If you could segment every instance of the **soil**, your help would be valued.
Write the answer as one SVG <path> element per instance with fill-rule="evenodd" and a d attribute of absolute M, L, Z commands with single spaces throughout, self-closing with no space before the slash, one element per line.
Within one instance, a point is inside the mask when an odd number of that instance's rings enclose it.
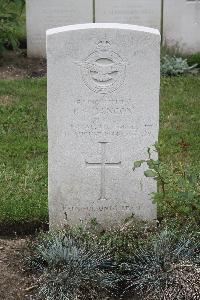
<path fill-rule="evenodd" d="M 14 236 L 18 235 L 19 236 L 23 236 L 30 235 L 30 234 L 34 235 L 41 231 L 48 231 L 49 228 L 48 221 L 41 221 L 33 220 L 31 221 L 11 222 L 0 222 L 0 237 L 3 236 Z"/>
<path fill-rule="evenodd" d="M 30 274 L 25 270 L 25 265 L 23 260 L 24 256 L 28 254 L 26 245 L 29 239 L 30 238 L 12 238 L 14 239 L 6 238 L 0 238 L 0 299 L 2 300 L 6 299 L 7 300 L 33 300 L 37 298 L 33 297 L 37 290 L 37 278 Z"/>
<path fill-rule="evenodd" d="M 21 52 L 20 53 L 16 53 L 12 51 L 8 51 L 2 56 L 4 57 L 0 57 L 0 80 L 5 79 L 9 80 L 13 80 L 27 78 L 41 77 L 46 76 L 46 60 L 42 59 L 27 58 L 25 53 Z"/>

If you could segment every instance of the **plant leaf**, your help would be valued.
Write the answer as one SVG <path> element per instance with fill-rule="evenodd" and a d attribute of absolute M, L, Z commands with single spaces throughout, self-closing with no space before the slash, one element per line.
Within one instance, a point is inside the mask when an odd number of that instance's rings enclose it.
<path fill-rule="evenodd" d="M 147 177 L 156 177 L 157 175 L 158 174 L 154 171 L 152 170 L 148 170 L 144 172 L 144 175 Z"/>
<path fill-rule="evenodd" d="M 139 160 L 141 161 L 135 161 L 134 164 L 133 171 L 137 168 L 141 167 L 142 163 L 146 162 L 143 160 Z"/>

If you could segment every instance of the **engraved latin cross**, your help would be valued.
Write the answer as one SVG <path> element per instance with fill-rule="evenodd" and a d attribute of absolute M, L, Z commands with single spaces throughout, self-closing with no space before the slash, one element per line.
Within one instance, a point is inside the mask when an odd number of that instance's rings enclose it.
<path fill-rule="evenodd" d="M 86 167 L 91 168 L 101 168 L 101 180 L 100 191 L 100 195 L 99 200 L 107 200 L 106 197 L 106 168 L 119 168 L 121 165 L 121 160 L 120 162 L 112 163 L 108 163 L 106 159 L 106 145 L 109 143 L 105 142 L 100 142 L 101 146 L 101 162 L 94 163 L 90 163 L 86 161 Z"/>

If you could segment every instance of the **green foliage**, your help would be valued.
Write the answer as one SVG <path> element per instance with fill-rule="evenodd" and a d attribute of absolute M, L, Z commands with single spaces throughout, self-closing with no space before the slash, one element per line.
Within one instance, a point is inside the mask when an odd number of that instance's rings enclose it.
<path fill-rule="evenodd" d="M 146 163 L 149 169 L 144 172 L 145 176 L 154 178 L 159 184 L 159 192 L 154 194 L 154 200 L 158 205 L 164 217 L 177 216 L 180 218 L 183 216 L 191 218 L 194 217 L 198 222 L 200 213 L 199 199 L 200 201 L 200 177 L 198 172 L 192 168 L 187 167 L 187 168 L 180 164 L 172 169 L 168 167 L 165 163 L 160 162 L 159 160 L 152 160 L 149 151 L 149 159 L 140 161 L 134 164 L 134 170 L 139 167 L 142 163 Z"/>
<path fill-rule="evenodd" d="M 135 250 L 139 245 L 143 244 L 145 240 L 149 238 L 149 237 L 156 229 L 156 225 L 155 221 L 151 222 L 144 221 L 137 218 L 133 216 L 131 216 L 125 220 L 120 225 L 110 229 L 105 230 L 101 228 L 100 224 L 98 224 L 94 227 L 89 227 L 87 231 L 79 229 L 79 233 L 76 231 L 72 233 L 80 238 L 84 236 L 84 240 L 85 239 L 94 243 L 104 245 L 102 246 L 110 250 L 111 254 L 114 260 L 119 261 L 126 259 L 128 256 L 133 254 Z M 93 235 L 90 234 L 92 229 Z"/>
<path fill-rule="evenodd" d="M 200 53 L 194 53 L 196 54 L 189 55 L 187 58 L 188 63 L 190 66 L 195 64 L 199 65 L 197 66 L 200 67 Z"/>
<path fill-rule="evenodd" d="M 135 294 L 135 290 L 142 296 L 142 299 L 157 299 L 161 300 L 168 299 L 178 299 L 182 300 L 187 299 L 199 299 L 200 288 L 199 283 L 200 276 L 199 272 L 200 262 L 200 245 L 199 234 L 195 235 L 187 232 L 182 233 L 169 231 L 165 229 L 156 235 L 144 245 L 138 248 L 134 256 L 121 266 L 126 275 L 126 282 L 127 286 L 123 293 L 124 295 L 132 290 Z M 193 278 L 196 274 L 197 278 Z"/>
<path fill-rule="evenodd" d="M 197 66 L 196 64 L 192 66 L 189 66 L 187 60 L 180 57 L 172 56 L 171 56 L 167 54 L 161 57 L 161 75 L 164 76 L 175 76 L 190 72 L 191 70 Z"/>
<path fill-rule="evenodd" d="M 179 219 L 186 218 L 193 219 L 198 223 L 200 219 L 200 173 L 195 167 L 185 166 L 180 163 L 170 167 L 166 164 L 158 160 L 154 160 L 151 158 L 150 147 L 148 151 L 149 158 L 147 160 L 143 160 L 135 162 L 133 170 L 140 167 L 144 163 L 149 167 L 144 173 L 146 177 L 151 177 L 157 181 L 159 188 L 158 192 L 154 194 L 154 202 L 158 204 L 159 212 L 163 218 L 172 217 L 178 217 Z"/>
<path fill-rule="evenodd" d="M 58 300 L 91 299 L 101 299 L 102 294 L 108 294 L 114 292 L 120 277 L 112 272 L 112 261 L 109 253 L 99 246 L 88 247 L 87 242 L 83 243 L 79 239 L 72 237 L 63 231 L 63 232 L 52 233 L 48 235 L 45 235 L 39 240 L 37 245 L 34 250 L 34 255 L 31 259 L 32 265 L 43 272 L 40 281 L 40 295 L 46 299 Z"/>
<path fill-rule="evenodd" d="M 24 0 L 0 0 L 0 53 L 1 55 L 4 51 L 6 46 L 10 46 L 11 45 L 13 49 L 17 49 L 18 45 L 18 29 L 20 25 L 20 19 L 24 2 Z"/>

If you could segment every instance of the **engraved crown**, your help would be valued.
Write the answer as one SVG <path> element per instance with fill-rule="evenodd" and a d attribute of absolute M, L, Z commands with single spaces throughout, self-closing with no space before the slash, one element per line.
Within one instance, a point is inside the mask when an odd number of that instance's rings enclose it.
<path fill-rule="evenodd" d="M 109 41 L 105 39 L 104 40 L 100 40 L 97 44 L 97 49 L 100 51 L 105 52 L 103 51 L 108 51 L 111 47 L 111 45 Z"/>

